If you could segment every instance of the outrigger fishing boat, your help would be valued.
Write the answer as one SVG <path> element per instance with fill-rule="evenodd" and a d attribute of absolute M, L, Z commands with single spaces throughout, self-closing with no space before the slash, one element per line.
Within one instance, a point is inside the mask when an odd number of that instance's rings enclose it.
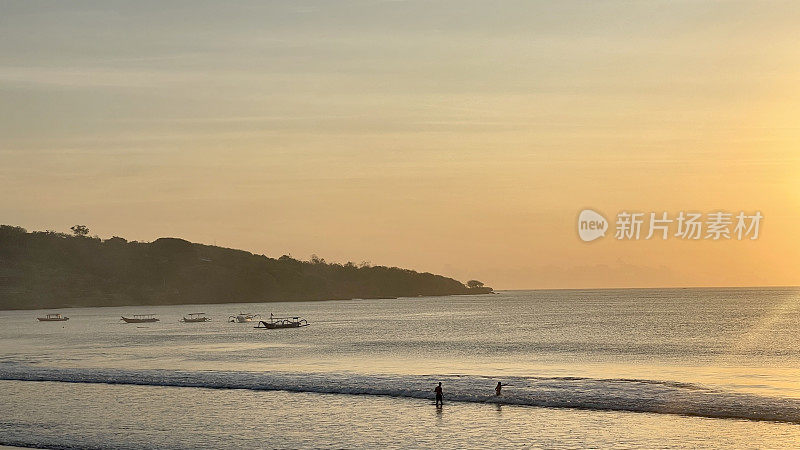
<path fill-rule="evenodd" d="M 199 312 L 201 313 L 192 313 L 188 314 L 188 317 L 184 316 L 181 321 L 185 323 L 195 323 L 211 321 L 211 318 L 207 317 L 205 313 Z"/>
<path fill-rule="evenodd" d="M 38 322 L 39 321 L 45 322 L 56 321 L 66 321 L 70 319 L 59 314 L 55 313 L 53 314 L 48 314 L 47 313 L 45 317 L 37 317 Z"/>
<path fill-rule="evenodd" d="M 153 314 L 146 314 L 142 315 L 134 315 L 133 318 L 127 318 L 123 316 L 121 319 L 127 323 L 148 323 L 157 322 L 160 320 Z"/>
<path fill-rule="evenodd" d="M 253 328 L 266 329 L 272 329 L 295 328 L 303 327 L 309 325 L 308 320 L 297 317 L 276 317 L 270 314 L 270 321 L 259 321 L 258 325 Z"/>
<path fill-rule="evenodd" d="M 229 316 L 229 322 L 241 323 L 252 322 L 255 318 L 260 318 L 259 314 L 240 313 L 234 317 L 233 315 Z"/>

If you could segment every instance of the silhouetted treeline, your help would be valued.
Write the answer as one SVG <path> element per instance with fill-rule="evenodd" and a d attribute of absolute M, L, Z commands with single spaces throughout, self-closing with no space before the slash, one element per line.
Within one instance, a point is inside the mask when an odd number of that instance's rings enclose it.
<path fill-rule="evenodd" d="M 192 243 L 181 239 L 162 238 L 150 243 L 130 242 L 118 237 L 105 240 L 83 236 L 74 236 L 50 231 L 29 233 L 23 228 L 0 225 L 0 309 L 27 309 L 78 306 L 104 306 L 219 303 L 366 298 L 388 298 L 406 296 L 428 296 L 492 292 L 490 287 L 470 288 L 451 278 L 392 267 L 327 263 L 315 257 L 310 261 L 300 261 L 285 255 L 276 259 L 243 251 Z"/>

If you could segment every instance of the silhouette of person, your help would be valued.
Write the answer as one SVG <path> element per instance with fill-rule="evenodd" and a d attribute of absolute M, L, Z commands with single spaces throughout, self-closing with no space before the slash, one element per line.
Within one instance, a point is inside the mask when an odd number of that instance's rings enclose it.
<path fill-rule="evenodd" d="M 496 388 L 495 386 L 496 396 L 500 396 L 501 394 L 502 386 L 504 386 L 500 383 L 502 382 L 498 382 Z"/>
<path fill-rule="evenodd" d="M 442 384 L 443 383 L 439 382 L 437 387 L 434 390 L 436 397 L 436 406 L 443 406 L 443 397 Z"/>

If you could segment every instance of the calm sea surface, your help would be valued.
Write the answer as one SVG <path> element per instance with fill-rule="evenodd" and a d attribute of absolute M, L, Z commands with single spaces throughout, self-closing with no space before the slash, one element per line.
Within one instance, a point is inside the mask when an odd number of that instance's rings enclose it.
<path fill-rule="evenodd" d="M 182 448 L 239 447 L 482 447 L 486 446 L 607 447 L 796 447 L 800 442 L 800 289 L 713 289 L 513 291 L 483 296 L 188 306 L 63 309 L 69 322 L 39 323 L 34 318 L 49 311 L 0 311 L 0 444 L 49 447 Z M 228 323 L 228 316 L 239 312 L 303 316 L 312 324 L 300 329 L 256 330 L 253 323 Z M 124 324 L 120 315 L 155 313 L 162 321 L 151 324 Z M 179 323 L 183 314 L 205 311 L 214 321 L 195 324 Z M 439 410 L 432 403 L 432 388 L 441 380 L 446 404 Z M 499 398 L 493 394 L 498 380 L 507 385 Z"/>

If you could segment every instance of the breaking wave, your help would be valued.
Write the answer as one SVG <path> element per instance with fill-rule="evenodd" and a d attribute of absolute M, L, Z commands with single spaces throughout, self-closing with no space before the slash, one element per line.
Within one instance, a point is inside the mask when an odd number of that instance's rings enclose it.
<path fill-rule="evenodd" d="M 356 395 L 374 395 L 421 399 L 432 399 L 432 389 L 437 382 L 443 382 L 446 401 L 534 406 L 541 407 L 640 412 L 720 418 L 800 423 L 800 400 L 726 391 L 689 383 L 638 379 L 601 379 L 574 377 L 502 377 L 507 386 L 500 397 L 494 396 L 494 386 L 499 379 L 472 375 L 366 375 L 346 373 L 317 373 L 148 370 L 46 368 L 15 364 L 0 365 L 0 380 L 39 381 L 204 388 L 211 389 L 238 389 Z"/>

